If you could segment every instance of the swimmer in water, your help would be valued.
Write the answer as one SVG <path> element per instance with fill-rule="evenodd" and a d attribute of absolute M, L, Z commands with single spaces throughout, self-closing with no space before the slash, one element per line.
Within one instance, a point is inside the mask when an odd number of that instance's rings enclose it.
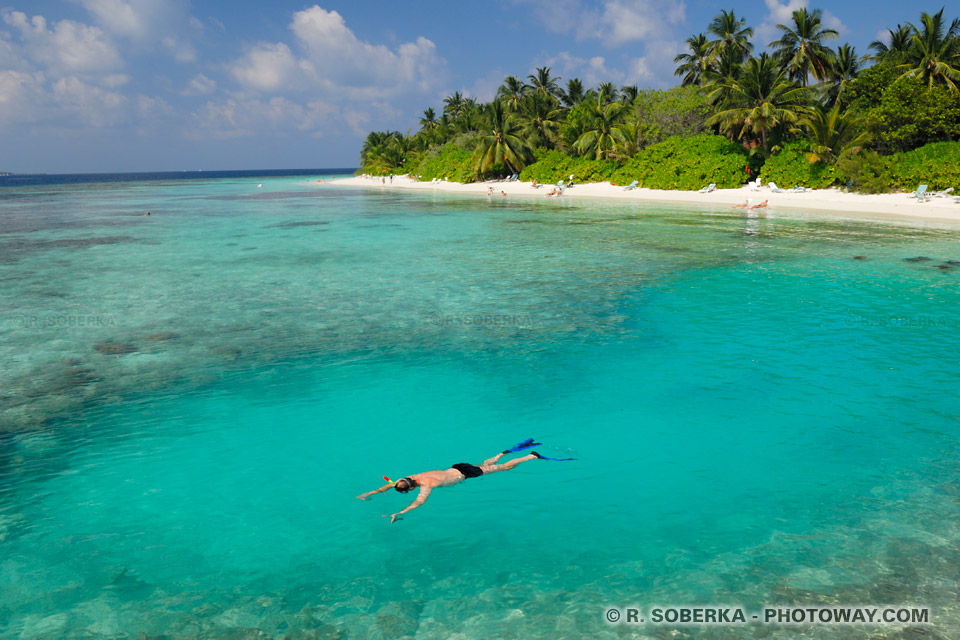
<path fill-rule="evenodd" d="M 458 463 L 447 469 L 427 471 L 405 477 L 395 482 L 389 482 L 375 490 L 356 496 L 361 500 L 369 500 L 369 496 L 393 489 L 401 493 L 406 493 L 418 486 L 420 490 L 416 499 L 407 507 L 397 513 L 381 516 L 391 518 L 391 524 L 401 519 L 401 515 L 419 507 L 425 502 L 434 488 L 455 485 L 466 479 L 512 469 L 522 463 L 536 459 L 545 459 L 535 451 L 522 457 L 516 458 L 502 464 L 497 463 L 503 455 L 514 452 L 518 448 L 527 448 L 537 445 L 532 439 L 485 460 L 480 466 L 464 463 Z"/>

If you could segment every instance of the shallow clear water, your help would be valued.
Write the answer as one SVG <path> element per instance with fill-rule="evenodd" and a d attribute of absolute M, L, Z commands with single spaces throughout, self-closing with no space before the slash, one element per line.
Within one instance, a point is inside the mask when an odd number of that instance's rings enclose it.
<path fill-rule="evenodd" d="M 960 634 L 960 475 L 957 463 L 960 270 L 944 262 L 960 258 L 958 227 L 885 224 L 772 211 L 763 220 L 726 209 L 432 195 L 322 187 L 289 178 L 182 182 L 19 187 L 0 192 L 0 629 L 1 637 L 251 637 L 394 638 L 761 637 L 774 627 L 610 627 L 602 620 L 606 606 L 637 604 L 920 604 L 931 606 L 930 637 Z M 353 498 L 389 477 L 481 460 L 531 435 L 548 444 L 541 453 L 576 456 L 578 462 L 540 462 L 435 492 L 428 504 L 392 526 L 382 518 L 410 500 L 391 491 L 364 503 Z M 893 637 L 899 629 L 790 627 L 789 637 Z"/>

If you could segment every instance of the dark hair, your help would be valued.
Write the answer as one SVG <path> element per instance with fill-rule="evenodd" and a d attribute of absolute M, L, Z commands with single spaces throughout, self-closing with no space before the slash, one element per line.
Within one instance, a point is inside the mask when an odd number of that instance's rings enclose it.
<path fill-rule="evenodd" d="M 395 490 L 399 492 L 404 493 L 409 491 L 416 486 L 416 482 L 409 477 L 405 477 L 398 481 L 395 485 Z M 404 483 L 404 488 L 401 488 L 401 483 Z"/>

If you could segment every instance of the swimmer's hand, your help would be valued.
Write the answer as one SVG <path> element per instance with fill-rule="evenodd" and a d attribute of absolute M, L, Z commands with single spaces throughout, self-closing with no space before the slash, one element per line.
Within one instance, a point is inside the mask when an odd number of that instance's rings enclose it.
<path fill-rule="evenodd" d="M 360 500 L 368 501 L 371 499 L 368 497 L 368 494 L 363 494 L 355 497 Z"/>
<path fill-rule="evenodd" d="M 398 513 L 394 513 L 396 514 L 385 514 L 380 517 L 390 517 L 391 519 L 390 523 L 392 524 L 399 520 L 400 520 L 404 519 L 397 516 L 401 515 Z"/>

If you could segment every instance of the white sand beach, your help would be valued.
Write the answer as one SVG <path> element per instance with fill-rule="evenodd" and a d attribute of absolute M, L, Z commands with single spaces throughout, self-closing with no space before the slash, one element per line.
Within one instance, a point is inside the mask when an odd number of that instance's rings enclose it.
<path fill-rule="evenodd" d="M 832 213 L 860 217 L 925 219 L 960 222 L 960 203 L 952 197 L 934 197 L 924 202 L 918 200 L 908 193 L 870 195 L 844 192 L 836 188 L 797 192 L 787 191 L 775 193 L 766 185 L 755 191 L 746 186 L 736 189 L 718 189 L 709 193 L 638 188 L 630 190 L 605 182 L 601 183 L 576 184 L 564 192 L 563 198 L 609 198 L 628 201 L 641 201 L 723 206 L 741 205 L 749 199 L 753 206 L 767 200 L 769 209 L 786 209 Z M 554 185 L 542 185 L 535 189 L 530 182 L 502 181 L 464 184 L 453 182 L 421 182 L 406 176 L 394 176 L 393 180 L 367 176 L 358 176 L 324 183 L 319 186 L 347 186 L 389 189 L 410 189 L 414 190 L 474 194 L 484 197 L 491 188 L 495 197 L 522 197 L 526 198 L 543 197 Z"/>

